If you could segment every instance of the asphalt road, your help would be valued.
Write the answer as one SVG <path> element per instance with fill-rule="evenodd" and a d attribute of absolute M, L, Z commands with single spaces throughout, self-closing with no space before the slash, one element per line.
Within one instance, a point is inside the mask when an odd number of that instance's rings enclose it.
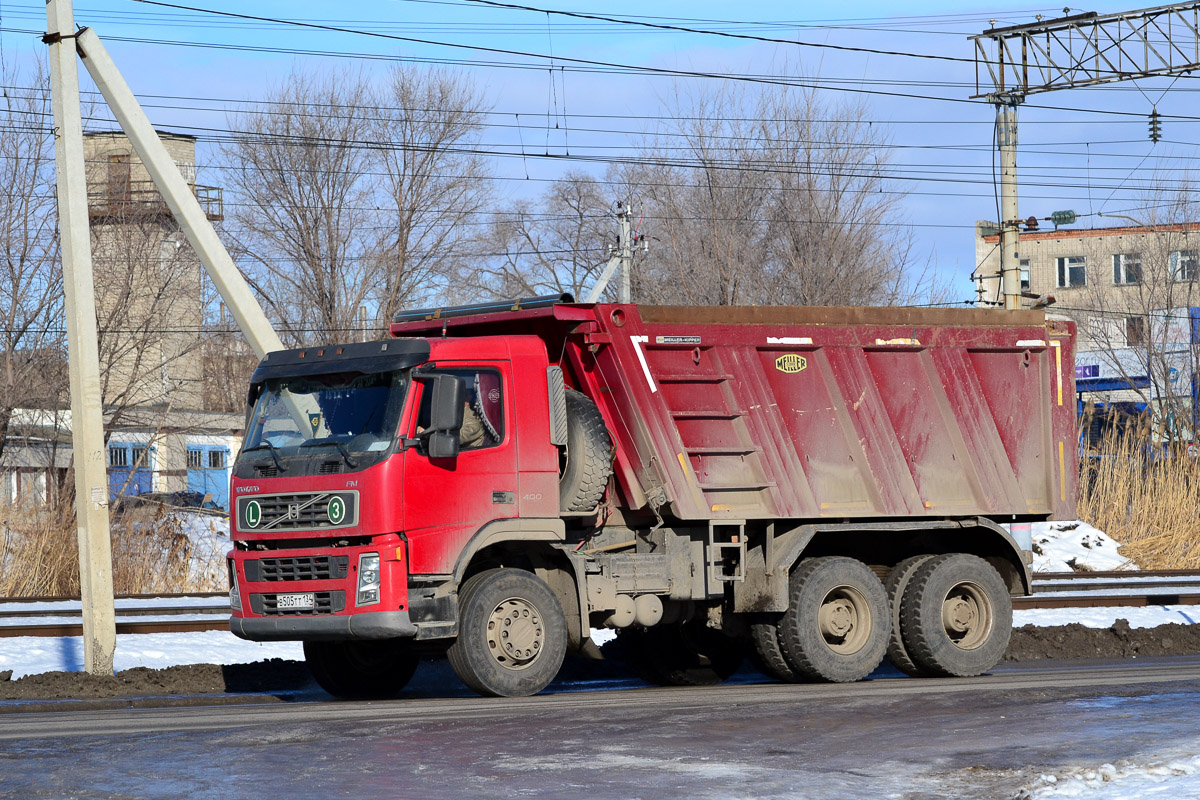
<path fill-rule="evenodd" d="M 570 797 L 607 798 L 1011 798 L 1040 773 L 1133 760 L 1152 760 L 1166 748 L 1192 744 L 1200 753 L 1200 657 L 1174 657 L 1148 661 L 1058 662 L 1006 665 L 981 679 L 921 680 L 885 676 L 854 685 L 784 685 L 746 682 L 687 689 L 564 687 L 553 693 L 523 699 L 411 698 L 379 703 L 334 703 L 315 693 L 284 702 L 230 706 L 0 714 L 0 797 L 25 798 L 351 798 Z"/>

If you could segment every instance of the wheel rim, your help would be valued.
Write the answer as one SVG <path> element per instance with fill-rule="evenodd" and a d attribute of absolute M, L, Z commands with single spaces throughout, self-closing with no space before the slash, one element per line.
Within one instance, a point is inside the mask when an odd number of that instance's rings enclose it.
<path fill-rule="evenodd" d="M 994 613 L 986 592 L 975 583 L 965 582 L 954 586 L 946 596 L 942 605 L 942 623 L 947 636 L 956 647 L 963 650 L 973 650 L 983 645 L 990 637 L 994 622 Z"/>
<path fill-rule="evenodd" d="M 527 668 L 538 658 L 544 646 L 546 634 L 542 618 L 536 607 L 523 598 L 513 597 L 500 602 L 489 615 L 486 631 L 488 650 L 497 663 L 508 669 L 519 670 Z"/>
<path fill-rule="evenodd" d="M 871 614 L 866 597 L 858 590 L 851 586 L 844 585 L 833 588 L 823 599 L 818 613 L 817 622 L 819 630 L 827 646 L 834 652 L 841 655 L 849 655 L 858 652 L 868 642 L 872 625 Z"/>

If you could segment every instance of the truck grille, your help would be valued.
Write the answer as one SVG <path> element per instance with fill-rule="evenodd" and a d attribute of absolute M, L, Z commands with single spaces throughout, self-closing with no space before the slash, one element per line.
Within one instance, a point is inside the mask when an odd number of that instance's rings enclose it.
<path fill-rule="evenodd" d="M 345 609 L 345 593 L 341 591 L 314 592 L 314 609 L 277 609 L 277 593 L 252 594 L 250 598 L 251 602 L 251 609 L 254 613 L 264 616 L 309 616 L 338 613 Z"/>
<path fill-rule="evenodd" d="M 299 581 L 341 579 L 347 577 L 350 557 L 317 556 L 309 557 L 295 557 L 266 558 L 246 561 L 244 566 L 247 582 L 274 581 Z"/>
<path fill-rule="evenodd" d="M 246 496 L 239 497 L 237 503 L 238 516 L 237 530 L 250 532 L 275 532 L 353 527 L 357 525 L 357 507 L 358 491 L 343 491 L 316 492 Z"/>

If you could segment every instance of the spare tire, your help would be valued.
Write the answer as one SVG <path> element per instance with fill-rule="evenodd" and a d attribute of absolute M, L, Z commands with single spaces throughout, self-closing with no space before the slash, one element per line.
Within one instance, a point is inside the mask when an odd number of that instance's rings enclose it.
<path fill-rule="evenodd" d="M 596 405 L 582 393 L 568 388 L 565 392 L 567 416 L 567 440 L 560 466 L 560 510 L 567 512 L 586 512 L 594 509 L 602 497 L 612 472 L 611 457 L 611 441 L 602 417 Z"/>

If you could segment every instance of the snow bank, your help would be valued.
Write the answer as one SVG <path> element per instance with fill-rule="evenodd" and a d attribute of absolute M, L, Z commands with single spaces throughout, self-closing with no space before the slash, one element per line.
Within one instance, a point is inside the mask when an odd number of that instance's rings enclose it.
<path fill-rule="evenodd" d="M 1190 748 L 1179 752 L 1183 754 L 1169 757 L 1144 765 L 1129 764 L 1119 767 L 1112 764 L 1105 764 L 1092 768 L 1075 769 L 1061 774 L 1048 774 L 1040 776 L 1037 782 L 1015 794 L 1016 800 L 1040 800 L 1044 798 L 1079 797 L 1089 800 L 1122 800 L 1160 797 L 1166 800 L 1182 800 L 1200 798 L 1200 754 L 1200 740 Z"/>
<path fill-rule="evenodd" d="M 181 533 L 188 538 L 191 546 L 191 554 L 189 566 L 189 584 L 197 591 L 208 590 L 219 591 L 229 588 L 224 556 L 231 549 L 228 518 L 195 512 L 178 511 L 171 514 L 179 525 Z"/>
<path fill-rule="evenodd" d="M 272 658 L 303 660 L 302 645 L 298 642 L 251 642 L 239 639 L 227 631 L 148 634 L 118 634 L 115 655 L 115 668 L 117 672 L 135 667 L 161 668 L 182 664 L 206 663 L 225 664 L 251 663 Z M 26 675 L 52 671 L 83 671 L 82 637 L 13 637 L 0 639 L 0 671 L 12 670 L 14 679 Z"/>
<path fill-rule="evenodd" d="M 1103 532 L 1082 521 L 1064 522 L 1041 522 L 1032 524 L 1032 535 L 1034 557 L 1033 572 L 1071 572 L 1133 570 L 1138 569 L 1137 565 L 1118 553 L 1120 544 Z"/>

